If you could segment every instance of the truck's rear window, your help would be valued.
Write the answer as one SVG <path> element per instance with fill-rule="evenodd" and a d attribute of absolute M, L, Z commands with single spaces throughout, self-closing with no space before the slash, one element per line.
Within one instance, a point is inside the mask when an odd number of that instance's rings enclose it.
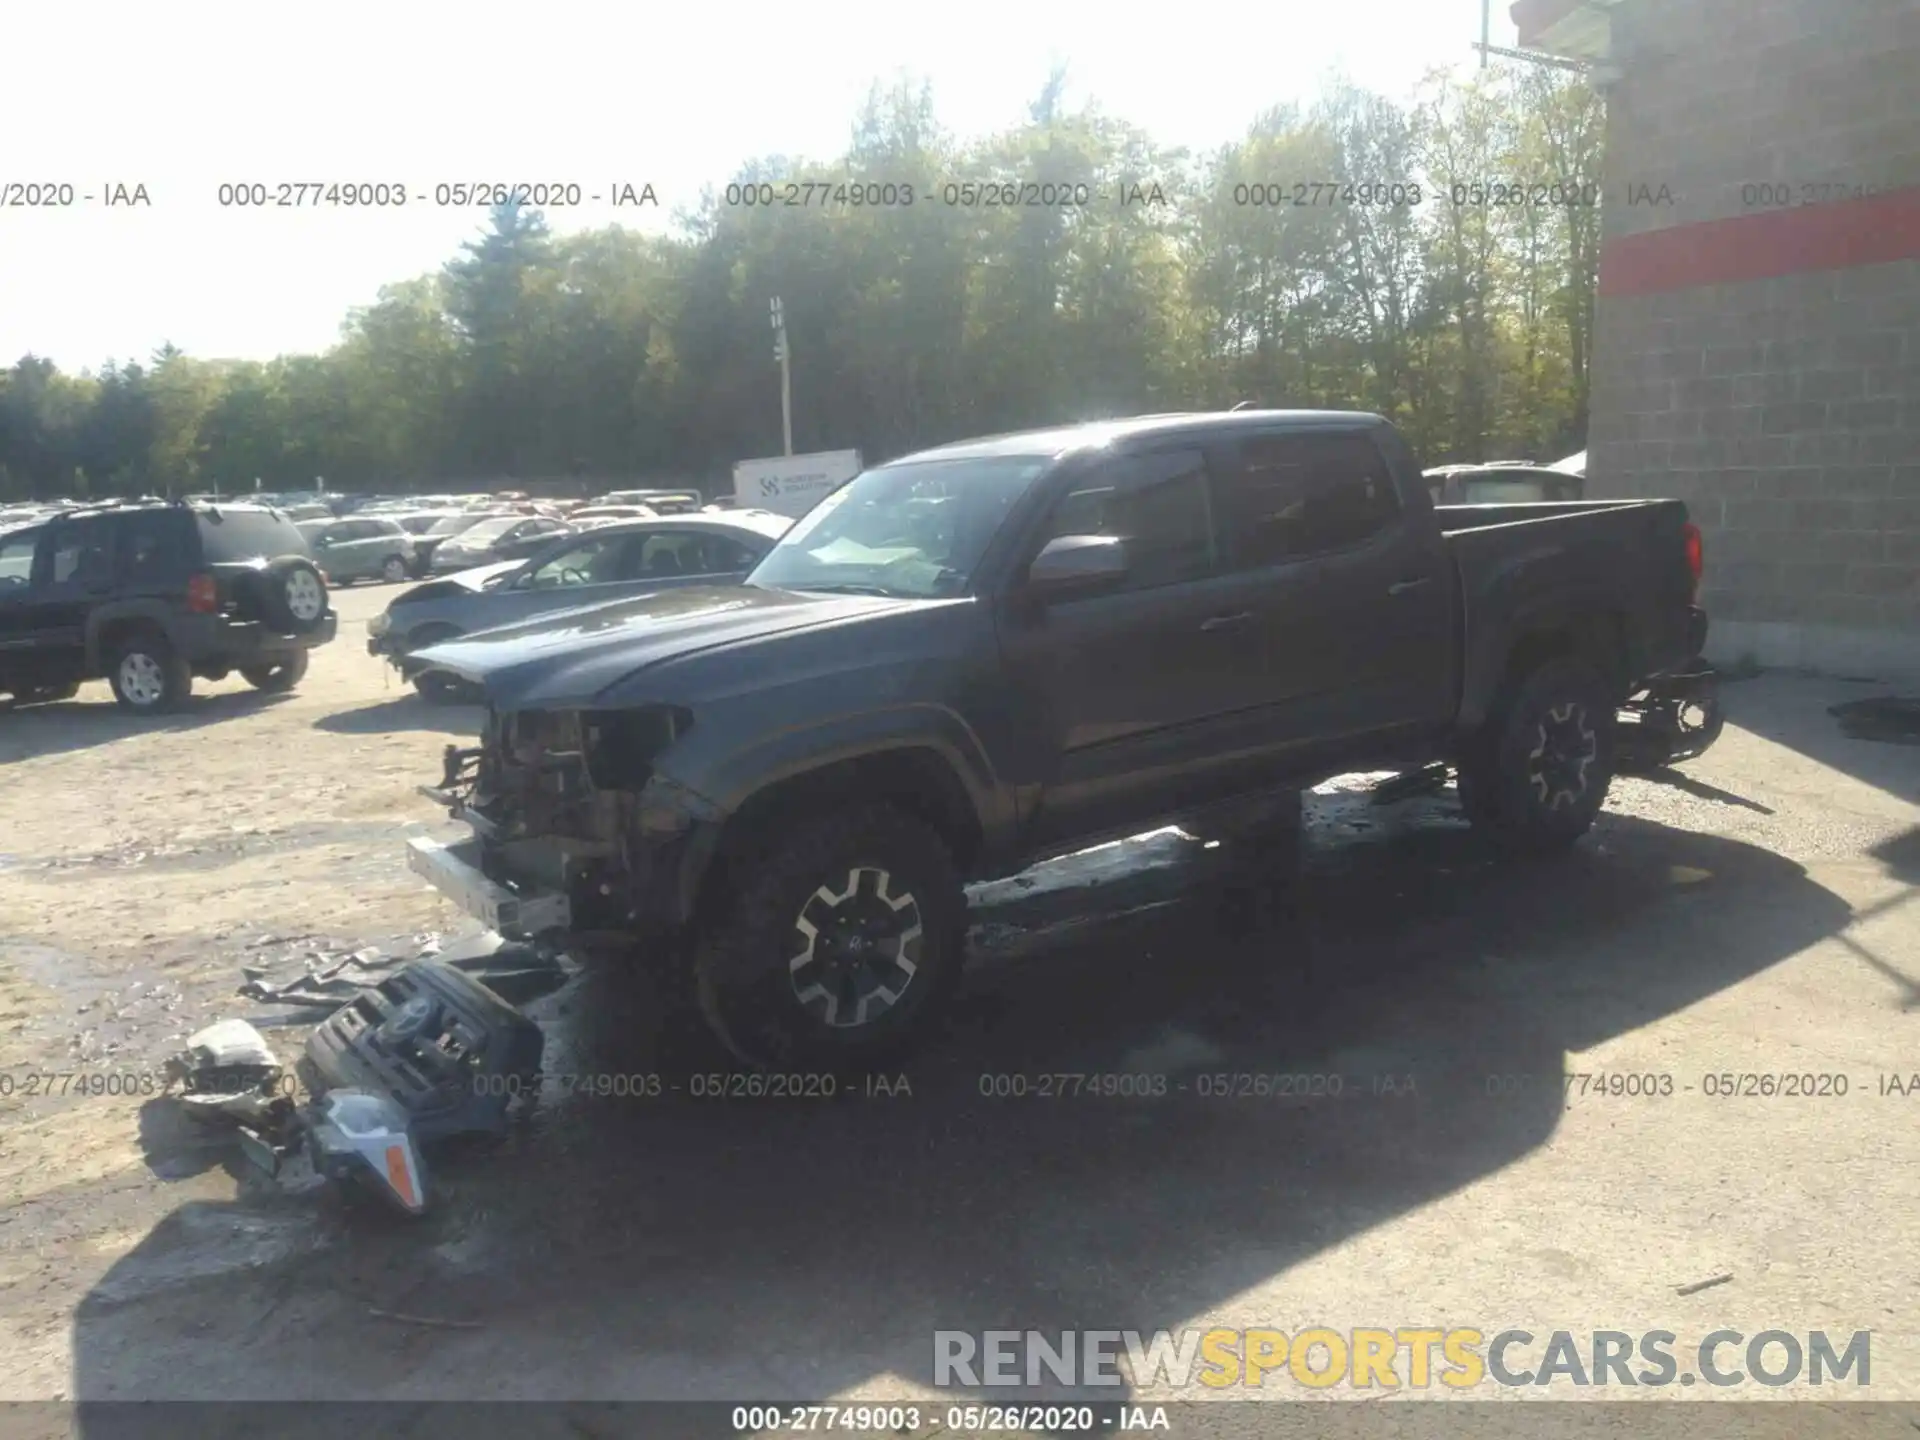
<path fill-rule="evenodd" d="M 210 563 L 235 563 L 258 559 L 270 559 L 289 554 L 310 555 L 310 548 L 294 522 L 283 514 L 261 510 L 217 508 L 198 513 L 197 517 L 206 561 Z"/>

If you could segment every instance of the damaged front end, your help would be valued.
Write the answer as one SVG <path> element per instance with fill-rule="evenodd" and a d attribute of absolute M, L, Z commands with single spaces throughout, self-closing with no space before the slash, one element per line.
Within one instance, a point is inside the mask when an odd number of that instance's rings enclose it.
<path fill-rule="evenodd" d="M 637 932 L 671 927 L 684 918 L 685 893 L 680 878 L 692 835 L 702 821 L 718 818 L 704 801 L 657 773 L 655 762 L 693 726 L 691 713 L 673 706 L 648 706 L 621 710 L 530 710 L 490 713 L 478 747 L 447 746 L 440 783 L 419 790 L 473 830 L 472 838 L 446 845 L 420 839 L 410 840 L 410 866 L 487 927 L 511 938 L 533 938 L 563 932 Z"/>

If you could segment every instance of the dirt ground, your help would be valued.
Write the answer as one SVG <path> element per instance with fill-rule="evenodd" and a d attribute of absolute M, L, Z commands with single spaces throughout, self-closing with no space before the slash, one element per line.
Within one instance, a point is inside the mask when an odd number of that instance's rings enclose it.
<path fill-rule="evenodd" d="M 13 1082 L 0 1099 L 0 1398 L 952 1398 L 930 1383 L 935 1330 L 1385 1325 L 1678 1332 L 1683 1346 L 1712 1330 L 1873 1331 L 1871 1386 L 1717 1389 L 1712 1398 L 1920 1399 L 1920 1039 L 1920 747 L 1847 737 L 1826 707 L 1883 687 L 1767 675 L 1729 688 L 1732 728 L 1713 753 L 1660 780 L 1622 780 L 1597 832 L 1569 859 L 1540 867 L 1497 865 L 1472 841 L 1449 794 L 1383 809 L 1338 781 L 1314 797 L 1308 873 L 1292 899 L 1252 927 L 1218 904 L 1207 852 L 1168 833 L 980 891 L 975 964 L 949 1032 L 906 1075 L 910 1090 L 827 1102 L 615 1100 L 546 1103 L 501 1146 L 435 1160 L 436 1209 L 412 1223 L 270 1191 L 223 1154 L 187 1144 L 148 1095 L 25 1094 L 30 1074 L 149 1077 L 193 1028 L 230 1014 L 271 1021 L 287 1012 L 236 996 L 242 966 L 471 929 L 404 867 L 404 837 L 446 830 L 414 785 L 437 777 L 440 747 L 471 732 L 472 712 L 425 708 L 364 650 L 364 623 L 394 592 L 365 586 L 338 595 L 342 632 L 289 697 L 204 681 L 186 713 L 160 722 L 125 719 L 98 684 L 72 702 L 0 716 L 0 1068 Z M 549 1071 L 632 1074 L 724 1068 L 628 968 L 600 964 L 529 1008 L 549 1030 Z M 1159 1099 L 992 1099 L 992 1076 L 1163 1073 L 1179 1090 Z M 1282 1072 L 1345 1076 L 1340 1100 L 1200 1098 L 1195 1076 Z M 1713 1096 L 1721 1075 L 1844 1075 L 1847 1094 Z M 1581 1075 L 1670 1076 L 1672 1093 L 1614 1097 Z M 382 1320 L 372 1308 L 463 1322 L 436 1326 Z M 293 1054 L 301 1031 L 287 1023 L 267 1032 Z M 1150 1401 L 1173 1393 L 1138 1380 L 1124 1393 Z M 1546 1398 L 1599 1398 L 1556 1383 Z"/>

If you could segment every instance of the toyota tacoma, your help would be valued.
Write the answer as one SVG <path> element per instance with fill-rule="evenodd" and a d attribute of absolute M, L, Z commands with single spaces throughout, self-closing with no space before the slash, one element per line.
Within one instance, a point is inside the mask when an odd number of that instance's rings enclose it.
<path fill-rule="evenodd" d="M 1592 825 L 1614 773 L 1616 710 L 1635 690 L 1699 653 L 1701 541 L 1681 501 L 1645 500 L 1437 507 L 1403 438 L 1385 419 L 1355 412 L 1242 411 L 1105 422 L 949 445 L 869 469 L 821 500 L 738 586 L 695 586 L 476 633 L 421 655 L 484 690 L 488 710 L 478 746 L 448 749 L 440 783 L 421 788 L 474 831 L 455 845 L 412 841 L 412 867 L 496 930 L 526 936 L 615 931 L 688 974 L 710 1026 L 753 1064 L 872 1064 L 923 1033 L 958 982 L 968 884 L 1173 820 L 1212 835 L 1297 820 L 1299 790 L 1333 774 L 1390 766 L 1453 765 L 1465 813 L 1503 851 L 1544 855 L 1573 845 Z"/>

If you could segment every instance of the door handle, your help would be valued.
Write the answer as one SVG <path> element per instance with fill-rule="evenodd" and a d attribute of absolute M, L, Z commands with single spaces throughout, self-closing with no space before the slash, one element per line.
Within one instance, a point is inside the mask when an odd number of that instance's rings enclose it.
<path fill-rule="evenodd" d="M 1235 614 L 1212 617 L 1201 623 L 1200 630 L 1210 632 L 1226 629 L 1252 621 L 1254 617 L 1252 612 L 1240 612 Z"/>
<path fill-rule="evenodd" d="M 1388 590 L 1389 596 L 1397 596 L 1403 593 L 1424 587 L 1431 583 L 1431 577 L 1423 577 L 1415 579 L 1404 580 L 1391 585 Z"/>

